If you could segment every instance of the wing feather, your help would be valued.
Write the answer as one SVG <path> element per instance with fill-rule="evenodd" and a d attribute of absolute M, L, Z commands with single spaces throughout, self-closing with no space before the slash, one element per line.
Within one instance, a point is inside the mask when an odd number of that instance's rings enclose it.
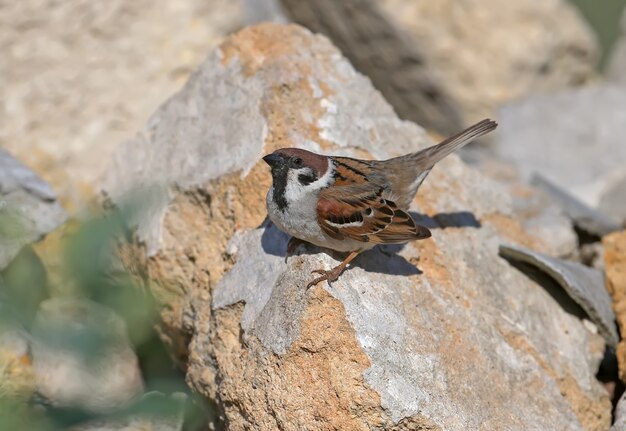
<path fill-rule="evenodd" d="M 385 188 L 375 186 L 371 184 L 361 185 L 354 184 L 346 186 L 326 188 L 320 192 L 317 208 L 318 221 L 324 232 L 334 239 L 341 240 L 348 238 L 359 241 L 378 244 L 387 243 L 402 243 L 413 240 L 427 238 L 432 235 L 427 228 L 416 224 L 408 213 L 398 208 L 394 202 L 385 198 Z"/>

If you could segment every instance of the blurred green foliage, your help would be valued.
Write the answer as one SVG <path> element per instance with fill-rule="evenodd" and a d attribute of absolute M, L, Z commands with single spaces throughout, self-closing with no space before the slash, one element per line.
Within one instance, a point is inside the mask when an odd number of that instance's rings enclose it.
<path fill-rule="evenodd" d="M 46 267 L 32 247 L 25 247 L 6 269 L 0 273 L 0 340 L 3 335 L 2 331 L 18 331 L 33 339 L 31 327 L 41 303 L 52 295 L 61 295 L 93 301 L 112 310 L 124 320 L 130 341 L 138 357 L 146 390 L 159 392 L 144 395 L 132 405 L 103 416 L 76 408 L 54 408 L 36 393 L 24 393 L 29 384 L 8 385 L 10 380 L 25 377 L 12 371 L 14 367 L 28 369 L 30 363 L 23 358 L 0 358 L 0 396 L 0 430 L 24 430 L 43 431 L 64 429 L 94 420 L 121 420 L 144 415 L 164 415 L 170 418 L 185 414 L 185 430 L 206 429 L 208 421 L 206 402 L 192 395 L 184 380 L 184 374 L 175 367 L 155 330 L 158 320 L 158 307 L 151 295 L 136 278 L 126 272 L 118 261 L 116 252 L 119 241 L 130 239 L 126 221 L 133 216 L 132 211 L 112 211 L 106 215 L 86 220 L 61 240 L 57 247 L 61 264 L 52 270 Z M 111 341 L 108 337 L 113 331 L 105 325 L 113 324 L 107 321 L 76 327 L 50 325 L 37 332 L 37 341 L 54 347 L 72 351 L 87 361 L 95 360 Z M 11 232 L 15 228 L 13 219 L 10 226 L 0 220 L 0 232 Z M 187 396 L 173 400 L 171 394 L 181 392 Z M 51 278 L 65 285 L 51 287 Z M 48 271 L 57 272 L 54 277 L 49 277 Z"/>
<path fill-rule="evenodd" d="M 614 44 L 620 32 L 620 20 L 624 9 L 626 5 L 626 0 L 570 0 L 580 11 L 585 18 L 596 33 L 601 50 L 601 54 L 598 66 L 600 70 L 604 69 Z"/>

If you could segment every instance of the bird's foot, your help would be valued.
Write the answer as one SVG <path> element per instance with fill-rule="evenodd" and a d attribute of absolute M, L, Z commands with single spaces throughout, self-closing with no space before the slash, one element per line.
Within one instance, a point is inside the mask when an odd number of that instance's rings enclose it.
<path fill-rule="evenodd" d="M 307 242 L 305 241 L 295 237 L 291 237 L 288 243 L 285 257 L 284 262 L 287 263 L 287 261 L 288 257 L 292 256 L 299 245 L 304 244 Z"/>
<path fill-rule="evenodd" d="M 307 286 L 307 290 L 312 287 L 323 281 L 327 281 L 330 283 L 336 281 L 345 269 L 345 266 L 339 265 L 329 270 L 323 270 L 321 269 L 312 271 L 311 274 L 321 274 L 321 276 L 316 278 L 310 282 Z"/>
<path fill-rule="evenodd" d="M 330 283 L 336 281 L 346 268 L 349 263 L 361 252 L 359 251 L 353 251 L 337 266 L 329 270 L 315 270 L 311 273 L 323 274 L 321 276 L 316 278 L 307 285 L 307 290 L 311 287 L 317 284 L 322 281 L 326 280 Z"/>

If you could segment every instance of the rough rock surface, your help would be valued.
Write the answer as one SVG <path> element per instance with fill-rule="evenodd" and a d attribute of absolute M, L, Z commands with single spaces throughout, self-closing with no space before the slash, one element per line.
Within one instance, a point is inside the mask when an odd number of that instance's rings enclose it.
<path fill-rule="evenodd" d="M 613 220 L 602 212 L 589 207 L 580 201 L 538 174 L 536 174 L 531 177 L 530 183 L 535 187 L 541 190 L 552 200 L 556 202 L 566 216 L 571 219 L 575 226 L 592 236 L 601 237 L 611 232 L 619 230 L 619 225 Z"/>
<path fill-rule="evenodd" d="M 626 169 L 623 170 L 621 178 L 611 181 L 611 185 L 605 188 L 599 199 L 598 208 L 602 211 L 610 216 L 624 227 L 626 227 Z"/>
<path fill-rule="evenodd" d="M 4 54 L 4 61 L 0 62 L 0 136 L 0 147 L 6 148 L 33 169 L 54 187 L 69 210 L 77 206 L 93 194 L 93 183 L 104 170 L 104 164 L 117 144 L 140 128 L 158 104 L 180 88 L 190 73 L 203 59 L 208 49 L 213 48 L 225 34 L 240 28 L 242 17 L 241 0 L 191 0 L 182 2 L 170 0 L 160 2 L 158 7 L 148 0 L 94 2 L 90 0 L 76 0 L 59 5 L 55 0 L 22 0 L 18 2 L 3 2 L 0 17 L 0 49 Z"/>
<path fill-rule="evenodd" d="M 529 250 L 522 247 L 511 245 L 502 245 L 499 252 L 505 257 L 526 263 L 540 270 L 559 284 L 565 291 L 584 311 L 598 328 L 609 346 L 616 347 L 618 340 L 617 329 L 615 325 L 615 316 L 611 307 L 611 298 L 605 288 L 603 272 L 578 263 L 559 259 Z"/>
<path fill-rule="evenodd" d="M 416 217 L 433 228 L 433 238 L 401 247 L 383 247 L 364 254 L 336 283 L 305 290 L 312 269 L 328 267 L 337 261 L 313 247 L 303 246 L 284 263 L 287 236 L 265 222 L 265 194 L 272 180 L 260 156 L 279 147 L 295 146 L 362 157 L 382 158 L 422 148 L 433 143 L 418 125 L 400 120 L 368 80 L 356 72 L 328 41 L 301 28 L 268 24 L 249 28 L 226 40 L 192 76 L 186 86 L 155 113 L 143 132 L 118 150 L 104 187 L 114 202 L 123 203 L 125 194 L 139 186 L 150 190 L 150 209 L 137 219 L 139 247 L 128 250 L 123 260 L 146 278 L 157 297 L 164 303 L 162 335 L 187 365 L 187 380 L 199 391 L 217 402 L 227 429 L 587 429 L 608 429 L 611 403 L 594 376 L 604 348 L 603 340 L 565 310 L 543 289 L 498 257 L 498 245 L 509 240 L 543 252 L 547 246 L 527 232 L 513 216 L 507 190 L 450 156 L 433 170 L 413 204 Z"/>
<path fill-rule="evenodd" d="M 499 117 L 500 126 L 496 135 L 497 151 L 501 157 L 517 166 L 525 180 L 537 172 L 592 207 L 597 207 L 602 195 L 626 175 L 626 148 L 622 136 L 626 135 L 626 86 L 610 85 L 598 85 L 534 97 L 502 107 Z"/>
<path fill-rule="evenodd" d="M 603 238 L 602 242 L 604 247 L 606 286 L 613 299 L 613 307 L 621 334 L 626 334 L 626 231 L 611 234 Z M 622 340 L 618 345 L 617 352 L 620 379 L 626 383 L 626 341 Z"/>
<path fill-rule="evenodd" d="M 37 240 L 63 223 L 66 219 L 66 213 L 57 201 L 56 195 L 52 188 L 32 171 L 4 150 L 0 149 L 0 270 L 4 269 L 19 252 L 23 246 Z"/>
<path fill-rule="evenodd" d="M 55 298 L 43 302 L 33 325 L 32 359 L 38 392 L 48 400 L 52 405 L 64 407 L 80 407 L 97 412 L 106 412 L 126 405 L 143 391 L 143 383 L 135 354 L 130 346 L 124 321 L 108 308 L 86 300 Z"/>
<path fill-rule="evenodd" d="M 401 116 L 443 133 L 453 132 L 462 122 L 469 123 L 492 115 L 500 104 L 538 92 L 550 91 L 587 82 L 593 74 L 596 50 L 593 34 L 573 6 L 564 1 L 525 0 L 521 1 L 492 0 L 476 2 L 449 0 L 426 1 L 390 0 L 317 0 L 313 1 L 281 0 L 286 12 L 296 22 L 328 35 L 355 65 L 357 69 L 368 75 Z"/>
<path fill-rule="evenodd" d="M 573 228 L 573 224 L 560 207 L 556 205 L 555 201 L 540 190 L 523 184 L 519 181 L 511 182 L 504 182 L 512 200 L 512 207 L 515 218 L 520 220 L 521 225 L 528 234 L 537 238 L 542 238 L 545 244 L 544 252 L 552 256 L 570 258 L 576 255 L 578 251 L 578 238 Z"/>

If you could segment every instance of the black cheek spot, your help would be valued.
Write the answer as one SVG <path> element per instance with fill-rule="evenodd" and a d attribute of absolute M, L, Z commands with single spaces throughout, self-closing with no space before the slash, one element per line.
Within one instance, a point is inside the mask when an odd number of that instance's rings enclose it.
<path fill-rule="evenodd" d="M 300 174 L 298 177 L 298 181 L 303 185 L 308 185 L 312 183 L 317 180 L 317 177 L 313 174 Z"/>

